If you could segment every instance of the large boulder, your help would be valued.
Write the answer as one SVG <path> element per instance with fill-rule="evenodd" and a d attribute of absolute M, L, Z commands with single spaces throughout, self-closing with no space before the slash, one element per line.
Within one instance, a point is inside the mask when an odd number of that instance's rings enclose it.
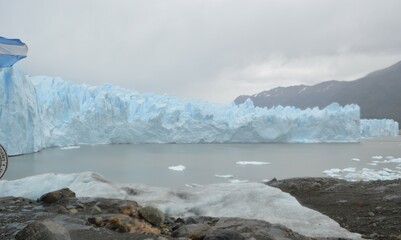
<path fill-rule="evenodd" d="M 63 226 L 52 221 L 46 220 L 44 221 L 36 221 L 27 225 L 27 226 L 17 233 L 15 237 L 16 240 L 71 240 L 69 233 Z"/>
<path fill-rule="evenodd" d="M 54 203 L 60 200 L 61 199 L 71 197 L 76 197 L 76 194 L 68 188 L 64 188 L 62 189 L 46 193 L 39 198 L 38 201 L 46 203 Z"/>
<path fill-rule="evenodd" d="M 139 209 L 139 213 L 144 219 L 150 223 L 155 226 L 159 226 L 164 222 L 165 218 L 165 214 L 156 208 L 149 206 Z"/>

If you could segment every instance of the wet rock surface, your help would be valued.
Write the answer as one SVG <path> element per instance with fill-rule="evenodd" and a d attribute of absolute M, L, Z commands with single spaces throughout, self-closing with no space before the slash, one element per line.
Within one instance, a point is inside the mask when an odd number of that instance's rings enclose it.
<path fill-rule="evenodd" d="M 59 190 L 58 190 L 47 193 L 41 196 L 38 200 L 39 202 L 50 203 L 54 203 L 64 198 L 73 197 L 74 197 L 77 195 L 68 188 L 64 188 Z"/>
<path fill-rule="evenodd" d="M 170 239 L 202 239 L 209 240 L 240 239 L 251 239 L 255 240 L 262 239 L 312 239 L 307 237 L 300 235 L 281 225 L 273 224 L 264 221 L 235 218 L 193 217 L 181 218 L 173 218 L 165 215 L 156 208 L 139 206 L 135 201 L 98 198 L 77 198 L 70 193 L 66 195 L 56 191 L 55 196 L 61 196 L 54 198 L 50 201 L 44 200 L 34 201 L 29 199 L 12 197 L 0 198 L 0 239 L 5 240 L 14 239 L 69 240 L 79 239 L 92 240 L 114 239 L 118 240 L 129 239 L 157 239 L 161 240 Z"/>
<path fill-rule="evenodd" d="M 295 178 L 276 181 L 275 179 L 266 184 L 280 189 L 293 195 L 302 205 L 318 211 L 328 216 L 339 223 L 343 227 L 352 232 L 357 232 L 362 234 L 364 238 L 373 239 L 401 239 L 401 180 L 357 182 L 348 182 L 344 180 L 329 178 Z"/>

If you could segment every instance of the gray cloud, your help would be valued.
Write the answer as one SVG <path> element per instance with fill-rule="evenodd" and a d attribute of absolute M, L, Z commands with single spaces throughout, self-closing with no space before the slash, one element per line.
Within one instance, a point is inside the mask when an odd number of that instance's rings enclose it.
<path fill-rule="evenodd" d="M 0 17 L 1 36 L 22 38 L 30 48 L 29 57 L 17 64 L 28 74 L 58 76 L 71 80 L 95 85 L 109 82 L 142 92 L 148 91 L 175 95 L 185 98 L 203 98 L 211 101 L 228 102 L 241 94 L 251 94 L 274 87 L 298 84 L 312 84 L 329 79 L 351 80 L 376 69 L 384 67 L 401 60 L 401 18 L 399 12 L 401 1 L 393 0 L 382 1 L 374 0 L 331 1 L 309 0 L 304 1 L 290 0 L 279 1 L 257 0 L 242 1 L 238 0 L 176 0 L 170 1 L 154 0 L 134 1 L 128 0 L 112 1 L 102 0 L 82 1 L 42 0 L 30 1 L 16 0 L 12 1 L 0 0 L 3 11 Z"/>

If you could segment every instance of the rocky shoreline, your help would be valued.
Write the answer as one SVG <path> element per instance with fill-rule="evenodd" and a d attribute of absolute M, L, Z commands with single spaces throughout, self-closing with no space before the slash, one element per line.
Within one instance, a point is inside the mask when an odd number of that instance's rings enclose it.
<path fill-rule="evenodd" d="M 317 239 L 303 236 L 282 225 L 272 224 L 265 221 L 236 218 L 220 218 L 200 216 L 183 218 L 173 218 L 150 206 L 140 206 L 136 201 L 99 198 L 77 198 L 73 192 L 68 189 L 63 189 L 43 195 L 38 201 L 22 198 L 10 197 L 0 198 L 0 239 L 89 239 L 161 239 L 202 239 L 207 240 L 224 239 Z M 401 180 L 361 182 L 351 182 L 329 178 L 298 178 L 277 181 L 273 180 L 266 184 L 278 188 L 293 195 L 303 205 L 318 211 L 330 217 L 342 226 L 352 232 L 361 233 L 364 238 L 373 239 L 401 239 Z M 329 236 L 319 239 L 336 239 Z"/>
<path fill-rule="evenodd" d="M 350 182 L 343 180 L 331 178 L 293 178 L 295 179 L 275 180 L 270 181 L 268 185 L 279 188 L 283 191 L 289 193 L 297 199 L 302 205 L 320 212 L 328 216 L 339 223 L 342 227 L 352 232 L 362 233 L 362 237 L 369 239 L 401 239 L 401 179 L 382 181 L 368 181 Z"/>

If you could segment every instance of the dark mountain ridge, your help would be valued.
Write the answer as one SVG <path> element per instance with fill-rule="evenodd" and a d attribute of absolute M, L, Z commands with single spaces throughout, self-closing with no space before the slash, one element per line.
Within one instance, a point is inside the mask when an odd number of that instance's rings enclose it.
<path fill-rule="evenodd" d="M 311 86 L 301 85 L 286 87 L 279 87 L 253 95 L 241 95 L 234 100 L 236 104 L 240 104 L 250 97 L 255 106 L 264 107 L 270 107 L 279 105 L 286 106 L 294 106 L 302 109 L 316 107 L 322 108 L 334 102 L 338 102 L 340 105 L 357 104 L 361 107 L 361 118 L 370 119 L 376 119 L 389 118 L 401 123 L 401 61 L 387 68 L 373 72 L 359 79 L 352 81 L 341 81 L 333 80 L 324 82 Z"/>

